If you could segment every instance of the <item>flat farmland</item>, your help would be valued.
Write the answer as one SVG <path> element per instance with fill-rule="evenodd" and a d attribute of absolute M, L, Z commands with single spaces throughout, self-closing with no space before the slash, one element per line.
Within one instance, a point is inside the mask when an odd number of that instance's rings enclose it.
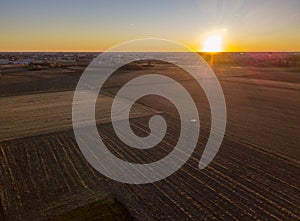
<path fill-rule="evenodd" d="M 80 67 L 68 68 L 54 68 L 36 71 L 27 70 L 24 66 L 20 65 L 5 65 L 1 67 L 1 72 L 2 74 L 0 84 L 0 95 L 1 97 L 5 96 L 20 95 L 45 92 L 65 90 L 70 90 L 74 89 L 79 79 L 84 68 Z"/>
<path fill-rule="evenodd" d="M 59 131 L 68 130 L 72 128 L 72 104 L 74 91 L 59 91 L 61 92 L 43 93 L 39 93 L 15 96 L 4 97 L 0 97 L 1 108 L 0 111 L 0 120 L 1 124 L 0 131 L 0 141 L 1 141 L 42 134 Z M 110 108 L 113 98 L 110 96 L 103 95 L 98 97 L 96 107 L 96 122 L 99 123 L 110 122 L 110 117 L 111 113 Z M 153 109 L 139 105 L 135 105 L 131 112 L 131 117 L 136 117 L 156 113 Z M 122 110 L 122 105 L 118 108 Z"/>
<path fill-rule="evenodd" d="M 196 150 L 188 162 L 177 172 L 164 180 L 150 184 L 142 185 L 129 185 L 116 182 L 106 178 L 92 169 L 82 156 L 71 131 L 33 137 L 1 143 L 1 185 L 6 187 L 1 191 L 2 203 L 11 220 L 20 219 L 37 219 L 50 217 L 54 214 L 59 214 L 69 210 L 81 204 L 94 201 L 98 198 L 105 197 L 107 193 L 113 193 L 118 199 L 137 220 L 187 219 L 192 220 L 248 220 L 258 219 L 299 220 L 299 214 L 299 164 L 280 158 L 273 154 L 258 149 L 254 146 L 225 137 L 220 151 L 214 161 L 204 170 L 196 169 L 209 131 L 203 128 Z M 111 124 L 104 124 L 99 126 L 99 131 L 109 149 L 118 157 L 139 162 L 153 161 L 168 154 L 176 142 L 175 135 L 179 129 L 175 119 L 165 116 L 169 124 L 168 134 L 165 138 L 163 144 L 158 146 L 155 150 L 135 151 L 128 151 L 131 147 L 124 146 L 114 133 Z M 147 118 L 133 119 L 131 125 L 134 131 L 138 131 L 139 135 L 145 135 L 149 132 L 145 124 Z"/>
<path fill-rule="evenodd" d="M 210 107 L 204 91 L 185 71 L 168 63 L 154 61 L 152 67 L 146 67 L 140 62 L 133 63 L 118 70 L 104 83 L 103 92 L 97 99 L 95 116 L 100 136 L 111 152 L 123 160 L 138 163 L 147 163 L 159 160 L 171 152 L 176 144 L 180 131 L 180 121 L 176 109 L 172 103 L 161 97 L 153 95 L 142 97 L 131 110 L 130 121 L 132 130 L 142 138 L 150 133 L 148 123 L 151 116 L 161 114 L 166 120 L 168 127 L 166 135 L 161 143 L 155 147 L 145 150 L 134 149 L 126 145 L 116 136 L 111 123 L 111 105 L 115 95 L 123 85 L 138 76 L 146 74 L 161 74 L 171 77 L 182 85 L 191 95 L 199 111 L 200 127 L 200 136 L 194 153 L 183 167 L 165 179 L 154 183 L 142 185 L 132 185 L 120 183 L 107 178 L 93 169 L 80 152 L 72 130 L 72 102 L 75 88 L 84 67 L 52 68 L 36 71 L 30 71 L 21 66 L 8 66 L 3 69 L 0 81 L 0 195 L 1 199 L 0 220 L 84 220 L 84 213 L 86 219 L 113 220 L 279 220 L 300 220 L 300 148 L 300 116 L 300 70 L 299 61 L 290 66 L 280 66 L 258 61 L 250 66 L 255 59 L 236 53 L 225 53 L 212 56 L 202 55 L 215 72 L 223 89 L 227 110 L 227 124 L 224 140 L 216 157 L 208 167 L 202 170 L 198 170 L 198 164 L 210 132 Z M 135 85 L 131 87 L 154 87 L 162 82 L 153 84 Z M 175 96 L 178 91 L 171 83 L 164 87 L 172 88 Z M 124 104 L 129 100 L 124 96 Z M 122 113 L 122 104 L 118 109 Z"/>
<path fill-rule="evenodd" d="M 73 213 L 82 207 L 91 207 L 95 202 L 104 204 L 93 209 L 100 220 L 109 220 L 115 216 L 122 220 L 129 220 L 130 216 L 123 206 L 116 205 L 112 194 L 108 192 L 102 184 L 103 177 L 98 175 L 89 165 L 87 161 L 85 161 L 76 145 L 75 140 L 65 133 L 26 138 L 19 140 L 4 142 L 0 144 L 1 154 L 1 203 L 4 209 L 4 214 L 5 220 L 65 220 L 61 218 Z M 79 220 L 83 220 L 88 217 L 88 213 L 82 214 L 75 219 Z"/>
<path fill-rule="evenodd" d="M 226 135 L 240 139 L 265 150 L 289 159 L 299 161 L 300 157 L 299 145 L 300 143 L 300 126 L 294 122 L 299 122 L 300 101 L 300 69 L 297 67 L 288 68 L 256 67 L 244 67 L 236 65 L 220 64 L 216 60 L 212 67 L 216 74 L 223 89 L 227 110 L 227 118 Z M 114 94 L 126 83 L 132 79 L 143 74 L 153 74 L 160 73 L 170 77 L 181 83 L 192 96 L 199 111 L 200 124 L 210 127 L 210 107 L 205 94 L 201 87 L 186 72 L 179 68 L 168 64 L 163 64 L 148 70 L 140 70 L 125 72 L 120 78 L 117 72 L 105 86 L 105 91 Z M 167 113 L 173 115 L 177 113 L 173 105 L 164 99 L 160 99 L 156 96 L 149 96 L 139 100 L 139 103 Z M 167 84 L 163 86 L 173 89 L 174 96 L 179 93 L 174 85 Z M 136 89 L 140 89 L 146 85 L 135 85 Z M 293 78 L 293 82 L 288 80 Z"/>

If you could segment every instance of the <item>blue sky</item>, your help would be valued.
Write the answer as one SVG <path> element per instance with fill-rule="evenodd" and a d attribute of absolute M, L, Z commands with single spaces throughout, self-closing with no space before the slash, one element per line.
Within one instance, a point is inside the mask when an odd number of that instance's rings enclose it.
<path fill-rule="evenodd" d="M 300 0 L 270 0 L 266 1 L 250 0 L 159 0 L 153 1 L 137 0 L 123 1 L 119 0 L 101 1 L 94 0 L 90 1 L 76 0 L 51 0 L 29 0 L 25 1 L 17 0 L 1 1 L 0 14 L 1 42 L 0 51 L 37 50 L 103 50 L 121 42 L 138 38 L 154 37 L 175 40 L 192 48 L 197 49 L 208 35 L 215 33 L 222 35 L 226 50 L 258 51 L 271 50 L 275 51 L 294 50 L 300 50 L 299 38 L 300 34 L 299 24 L 300 20 Z"/>

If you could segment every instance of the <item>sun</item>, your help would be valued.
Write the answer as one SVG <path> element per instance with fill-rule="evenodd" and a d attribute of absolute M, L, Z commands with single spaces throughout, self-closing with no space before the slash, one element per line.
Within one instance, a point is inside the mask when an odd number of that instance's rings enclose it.
<path fill-rule="evenodd" d="M 212 35 L 208 37 L 207 37 L 203 43 L 203 46 L 202 51 L 205 52 L 221 52 L 223 50 L 222 45 L 222 39 L 220 35 Z"/>

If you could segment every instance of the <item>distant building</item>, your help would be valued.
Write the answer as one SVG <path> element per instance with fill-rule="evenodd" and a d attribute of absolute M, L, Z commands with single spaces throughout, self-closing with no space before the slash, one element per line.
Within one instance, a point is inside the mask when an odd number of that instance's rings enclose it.
<path fill-rule="evenodd" d="M 32 61 L 32 59 L 21 59 L 14 62 L 17 64 L 30 64 Z"/>
<path fill-rule="evenodd" d="M 0 65 L 3 64 L 9 64 L 10 60 L 8 59 L 0 59 Z"/>

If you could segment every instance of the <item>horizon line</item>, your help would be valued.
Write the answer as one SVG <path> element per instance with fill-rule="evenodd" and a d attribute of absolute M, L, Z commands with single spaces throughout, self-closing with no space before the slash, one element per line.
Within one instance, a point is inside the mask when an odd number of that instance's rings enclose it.
<path fill-rule="evenodd" d="M 218 52 L 200 51 L 192 51 L 190 52 L 201 53 L 209 53 L 213 54 L 226 53 L 300 53 L 300 49 L 298 52 L 298 50 L 294 51 L 289 50 L 287 51 L 222 51 Z M 0 51 L 0 53 L 101 53 L 105 52 L 105 50 L 103 51 Z M 127 51 L 124 52 L 130 53 L 137 53 L 135 52 L 142 53 L 152 52 L 155 53 L 164 53 L 164 52 L 168 53 L 173 52 L 178 53 L 187 52 L 185 51 Z M 121 52 L 116 51 L 112 53 L 118 53 L 123 52 L 125 51 L 120 51 Z"/>

